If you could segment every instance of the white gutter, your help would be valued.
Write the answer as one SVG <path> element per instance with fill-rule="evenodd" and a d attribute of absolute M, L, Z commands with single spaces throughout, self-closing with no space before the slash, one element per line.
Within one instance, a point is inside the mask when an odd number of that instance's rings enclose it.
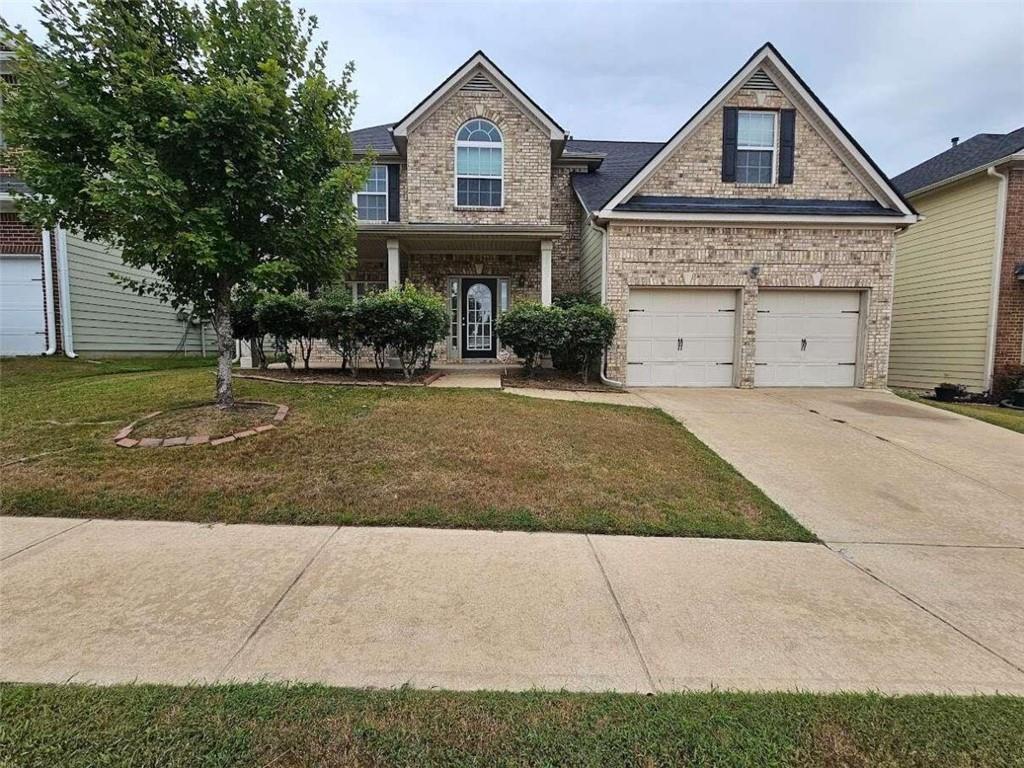
<path fill-rule="evenodd" d="M 78 354 L 74 353 L 71 313 L 69 270 L 68 264 L 66 231 L 58 224 L 56 230 L 57 246 L 56 250 L 57 258 L 59 293 L 59 299 L 63 342 L 65 355 L 70 358 L 76 358 Z"/>
<path fill-rule="evenodd" d="M 604 208 L 594 214 L 597 219 L 603 221 L 615 220 L 660 223 L 717 223 L 727 225 L 781 227 L 800 225 L 835 226 L 870 225 L 884 227 L 899 227 L 915 223 L 920 218 L 916 215 L 887 216 L 871 215 L 758 214 L 701 212 L 697 213 L 648 212 L 624 211 Z"/>
<path fill-rule="evenodd" d="M 602 239 L 601 278 L 601 302 L 603 306 L 607 304 L 607 282 L 608 260 L 608 235 L 607 230 L 596 226 L 593 222 L 593 216 L 591 216 L 588 225 L 599 231 Z M 606 350 L 599 375 L 601 382 L 607 385 L 619 388 L 624 388 L 625 386 L 623 382 L 610 379 L 606 375 L 608 360 L 608 355 Z"/>
<path fill-rule="evenodd" d="M 43 258 L 43 271 L 44 277 L 43 294 L 47 325 L 47 332 L 48 348 L 43 352 L 43 356 L 52 356 L 56 351 L 56 338 L 55 315 L 53 301 L 53 285 L 51 235 L 50 230 L 45 228 L 42 232 Z"/>
<path fill-rule="evenodd" d="M 986 389 L 990 391 L 993 383 L 998 320 L 998 306 L 1001 281 L 1004 235 L 1006 220 L 1008 184 L 1009 179 L 1008 174 L 999 172 L 994 165 L 987 169 L 987 175 L 999 179 L 998 201 L 997 203 L 995 245 L 992 267 L 990 305 L 985 367 L 986 377 Z"/>

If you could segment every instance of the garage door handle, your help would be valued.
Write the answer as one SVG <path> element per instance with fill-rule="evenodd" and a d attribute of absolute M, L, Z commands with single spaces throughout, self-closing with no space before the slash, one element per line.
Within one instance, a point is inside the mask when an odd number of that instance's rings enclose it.
<path fill-rule="evenodd" d="M 801 351 L 806 351 L 807 347 L 807 339 L 805 338 L 801 340 Z"/>
<path fill-rule="evenodd" d="M 684 345 L 684 338 L 677 338 L 677 351 L 683 351 Z"/>

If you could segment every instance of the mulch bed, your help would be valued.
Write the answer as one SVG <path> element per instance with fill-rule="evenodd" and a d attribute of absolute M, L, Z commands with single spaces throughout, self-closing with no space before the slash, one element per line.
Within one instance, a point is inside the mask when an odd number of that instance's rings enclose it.
<path fill-rule="evenodd" d="M 289 383 L 331 385 L 364 386 L 424 386 L 440 378 L 444 374 L 438 371 L 418 372 L 411 380 L 407 380 L 400 369 L 387 369 L 383 370 L 360 368 L 357 377 L 353 377 L 351 372 L 337 368 L 318 368 L 309 370 L 299 369 L 292 371 L 285 369 L 271 369 L 250 373 L 235 373 L 236 378 Z"/>
<path fill-rule="evenodd" d="M 526 376 L 520 371 L 503 374 L 501 381 L 503 387 L 522 388 L 552 389 L 570 391 L 625 393 L 625 390 L 606 385 L 592 378 L 585 385 L 579 376 L 570 376 L 560 371 L 549 369 L 535 370 L 532 378 Z"/>

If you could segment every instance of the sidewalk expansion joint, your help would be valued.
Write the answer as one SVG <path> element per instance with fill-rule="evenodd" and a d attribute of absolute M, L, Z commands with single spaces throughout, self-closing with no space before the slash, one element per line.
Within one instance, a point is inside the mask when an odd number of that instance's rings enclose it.
<path fill-rule="evenodd" d="M 636 638 L 627 620 L 617 595 L 613 587 L 590 535 L 584 534 L 620 619 L 623 625 L 652 693 L 657 693 L 658 689 Z"/>
<path fill-rule="evenodd" d="M 79 528 L 93 520 L 87 519 L 82 521 L 36 541 L 30 543 L 23 547 L 0 558 L 0 562 L 4 561 L 26 551 L 71 531 Z"/>
<path fill-rule="evenodd" d="M 825 543 L 827 547 L 844 561 L 880 584 L 891 590 L 910 603 L 916 606 L 935 619 L 948 627 L 978 647 L 999 659 L 1020 673 L 1024 674 L 1024 667 L 989 647 L 928 607 L 921 602 L 883 579 L 870 570 L 859 564 L 852 558 L 840 549 L 832 547 L 829 543 Z"/>
<path fill-rule="evenodd" d="M 279 596 L 237 649 L 219 671 L 217 678 L 221 678 L 245 649 L 266 623 L 274 612 L 305 574 L 311 565 L 342 527 L 337 526 L 320 544 L 306 561 L 292 580 Z"/>

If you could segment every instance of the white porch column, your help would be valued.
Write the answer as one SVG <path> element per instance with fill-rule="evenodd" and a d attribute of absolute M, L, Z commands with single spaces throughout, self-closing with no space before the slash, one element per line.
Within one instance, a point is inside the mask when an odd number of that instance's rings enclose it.
<path fill-rule="evenodd" d="M 396 288 L 400 286 L 400 269 L 399 240 L 390 238 L 387 242 L 388 257 L 387 268 L 387 280 L 388 288 Z"/>
<path fill-rule="evenodd" d="M 550 306 L 552 303 L 552 240 L 541 240 L 541 303 L 545 306 Z"/>

